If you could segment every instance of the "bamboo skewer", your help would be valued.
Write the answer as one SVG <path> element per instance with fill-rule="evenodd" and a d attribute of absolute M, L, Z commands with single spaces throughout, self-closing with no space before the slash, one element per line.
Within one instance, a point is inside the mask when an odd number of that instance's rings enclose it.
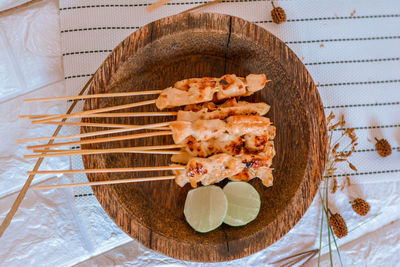
<path fill-rule="evenodd" d="M 104 149 L 92 149 L 84 150 L 64 149 L 38 149 L 33 151 L 36 153 L 42 153 L 47 152 L 45 153 L 57 152 L 55 153 L 62 152 L 70 152 L 75 151 L 73 152 L 81 151 L 85 152 L 86 151 L 110 151 L 112 150 L 125 152 L 123 151 L 130 151 L 131 149 L 138 150 L 150 150 L 169 149 L 182 148 L 186 146 L 184 145 L 177 144 L 173 144 L 171 145 L 163 145 L 147 146 L 127 147 L 129 148 L 124 147 L 120 148 Z"/>
<path fill-rule="evenodd" d="M 131 147 L 125 148 L 105 149 L 83 150 L 59 150 L 62 152 L 56 153 L 46 154 L 42 154 L 24 155 L 24 158 L 32 158 L 53 157 L 67 156 L 78 155 L 88 155 L 97 154 L 120 153 L 130 153 L 153 154 L 180 154 L 185 153 L 181 151 L 167 150 L 162 150 L 162 148 L 181 148 L 183 145 L 167 145 L 165 146 L 160 146 L 160 150 L 158 149 L 152 149 L 148 147 Z M 43 153 L 54 152 L 58 150 L 39 150 Z"/>
<path fill-rule="evenodd" d="M 60 115 L 53 115 L 45 119 L 35 120 L 37 121 L 32 121 L 32 124 L 41 124 L 41 123 L 60 119 L 71 118 L 80 118 L 85 115 L 98 113 L 111 111 L 123 109 L 130 108 L 147 105 L 154 104 L 156 100 L 154 98 L 153 100 L 149 100 L 138 102 L 128 104 L 120 105 L 109 107 L 102 108 L 89 110 L 84 111 L 70 114 Z"/>
<path fill-rule="evenodd" d="M 27 149 L 33 149 L 48 148 L 52 147 L 69 146 L 87 144 L 118 141 L 142 138 L 158 136 L 172 135 L 172 131 L 160 131 L 158 132 L 144 133 L 128 135 L 117 136 L 93 139 L 84 140 L 68 142 L 49 144 L 37 145 L 31 146 L 27 146 Z"/>
<path fill-rule="evenodd" d="M 131 149 L 133 150 L 125 151 L 94 151 L 92 150 L 83 152 L 79 151 L 74 151 L 62 153 L 58 153 L 30 155 L 24 155 L 24 158 L 43 158 L 58 157 L 64 156 L 85 155 L 103 154 L 112 153 L 125 153 L 146 154 L 162 154 L 169 155 L 177 154 L 181 154 L 185 153 L 181 151 L 169 150 L 141 150 Z"/>
<path fill-rule="evenodd" d="M 161 90 L 151 90 L 147 91 L 139 91 L 131 92 L 111 93 L 99 94 L 95 94 L 76 96 L 68 96 L 56 97 L 42 98 L 28 99 L 24 99 L 24 102 L 31 102 L 44 101 L 65 100 L 78 100 L 96 98 L 118 97 L 134 96 L 147 95 L 159 94 L 163 91 Z"/>
<path fill-rule="evenodd" d="M 180 170 L 184 170 L 185 166 L 180 165 L 182 166 L 169 166 L 147 167 L 143 167 L 121 168 L 114 168 L 96 169 L 92 169 L 70 170 L 61 170 L 39 171 L 29 171 L 26 173 L 31 174 L 52 174 L 67 173 L 71 174 L 78 173 L 109 173 L 128 172 L 132 172 L 153 171 Z"/>
<path fill-rule="evenodd" d="M 115 129 L 100 131 L 90 132 L 65 136 L 47 137 L 37 137 L 21 139 L 17 140 L 17 143 L 20 143 L 38 141 L 52 139 L 73 139 L 78 138 L 91 137 L 95 136 L 102 135 L 117 133 L 121 133 L 125 132 L 141 130 L 146 129 L 155 129 L 161 127 L 167 126 L 170 124 L 167 122 L 165 123 L 160 123 L 135 126 L 131 128 L 123 128 Z"/>
<path fill-rule="evenodd" d="M 102 117 L 100 118 L 110 117 L 114 118 L 121 117 L 138 117 L 159 116 L 176 116 L 178 112 L 124 112 L 120 113 L 100 113 L 83 115 L 82 118 L 87 118 Z M 42 119 L 57 115 L 63 115 L 61 114 L 39 114 L 35 115 L 20 115 L 19 118 L 22 119 Z"/>
<path fill-rule="evenodd" d="M 175 179 L 175 176 L 160 176 L 158 177 L 138 178 L 134 178 L 118 180 L 101 181 L 84 183 L 66 184 L 57 185 L 41 186 L 35 186 L 31 189 L 39 190 L 61 188 L 73 187 L 88 186 L 104 185 L 125 183 L 140 182 L 159 181 L 170 180 Z"/>
<path fill-rule="evenodd" d="M 43 124 L 63 125 L 76 126 L 98 127 L 118 128 L 133 128 L 142 126 L 140 125 L 120 124 L 116 124 L 100 123 L 96 123 L 76 122 L 65 122 L 52 121 L 48 122 L 44 122 Z M 167 128 L 161 127 L 161 130 L 167 130 L 170 128 Z M 155 129 L 160 130 L 160 128 L 152 128 Z"/>
<path fill-rule="evenodd" d="M 28 177 L 12 206 L 8 212 L 2 223 L 0 227 L 0 237 L 2 236 L 9 225 L 12 219 L 17 211 L 27 192 L 35 176 L 33 174 Z M 53 137 L 47 138 L 51 140 L 49 140 L 49 144 L 53 143 L 55 138 L 59 133 L 63 125 L 59 125 L 54 132 L 52 136 Z M 86 83 L 78 95 L 82 95 L 86 90 L 94 78 L 92 76 Z M 39 158 L 36 163 L 33 169 L 33 171 L 37 171 L 42 163 L 44 158 Z M 74 101 L 70 106 L 66 113 L 66 114 L 70 114 L 72 112 L 76 105 L 78 101 Z"/>

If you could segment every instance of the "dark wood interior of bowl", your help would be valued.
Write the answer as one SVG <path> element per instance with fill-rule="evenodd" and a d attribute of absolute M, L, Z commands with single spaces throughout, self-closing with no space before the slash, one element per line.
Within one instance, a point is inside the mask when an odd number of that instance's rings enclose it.
<path fill-rule="evenodd" d="M 260 194 L 262 201 L 260 213 L 254 222 L 242 227 L 232 227 L 225 225 L 209 233 L 203 234 L 197 233 L 184 221 L 183 208 L 189 185 L 181 188 L 173 181 L 147 182 L 94 187 L 94 192 L 107 213 L 124 231 L 150 248 L 170 256 L 190 261 L 226 261 L 249 255 L 266 247 L 280 238 L 296 224 L 311 203 L 319 185 L 324 166 L 324 150 L 326 142 L 325 118 L 320 99 L 310 76 L 300 61 L 281 41 L 264 30 L 246 21 L 225 15 L 195 13 L 163 19 L 148 25 L 131 35 L 114 50 L 96 73 L 89 93 L 153 90 L 169 87 L 179 80 L 191 77 L 219 77 L 226 73 L 232 73 L 242 76 L 252 73 L 264 73 L 273 81 L 267 84 L 266 89 L 245 100 L 252 102 L 265 102 L 271 105 L 271 110 L 267 115 L 277 127 L 275 143 L 277 153 L 273 161 L 274 175 L 274 186 L 265 188 L 257 178 L 251 182 Z M 117 154 L 89 155 L 83 157 L 85 168 L 108 168 L 142 166 L 167 166 L 170 162 L 170 156 L 121 153 Z M 161 137 L 85 145 L 84 149 L 127 147 L 173 143 L 172 137 Z M 154 98 L 154 96 L 109 98 L 85 101 L 85 110 L 135 102 Z M 84 121 L 129 124 L 146 124 L 171 120 L 175 117 L 145 117 L 141 118 L 91 118 Z M 89 181 L 165 175 L 169 172 L 143 172 L 138 173 L 88 174 Z M 154 104 L 133 109 L 137 111 L 157 111 Z M 83 127 L 82 132 L 102 129 Z"/>

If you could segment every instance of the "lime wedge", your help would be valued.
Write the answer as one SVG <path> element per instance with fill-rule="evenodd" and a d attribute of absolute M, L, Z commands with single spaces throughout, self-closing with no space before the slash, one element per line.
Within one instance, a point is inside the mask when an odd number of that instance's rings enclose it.
<path fill-rule="evenodd" d="M 208 232 L 215 229 L 221 225 L 226 215 L 227 211 L 227 200 L 223 191 L 221 188 L 213 185 L 209 186 L 204 186 L 194 189 L 190 190 L 187 195 L 184 208 L 184 213 L 186 220 L 193 229 L 199 232 L 203 233 Z"/>
<path fill-rule="evenodd" d="M 260 210 L 261 202 L 259 194 L 253 186 L 245 182 L 229 182 L 223 189 L 228 201 L 228 209 L 227 214 L 223 222 L 231 226 L 241 226 L 247 224 L 256 218 Z"/>

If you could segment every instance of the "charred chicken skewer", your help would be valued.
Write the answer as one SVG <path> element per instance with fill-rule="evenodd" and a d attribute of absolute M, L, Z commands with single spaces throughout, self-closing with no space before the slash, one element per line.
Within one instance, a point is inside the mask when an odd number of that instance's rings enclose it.
<path fill-rule="evenodd" d="M 200 182 L 204 185 L 214 184 L 226 178 L 233 180 L 237 180 L 248 181 L 255 177 L 259 177 L 265 186 L 271 186 L 273 178 L 272 173 L 270 168 L 275 151 L 273 150 L 268 153 L 246 154 L 234 156 L 224 153 L 218 154 L 205 158 L 194 157 L 189 160 L 184 170 L 175 170 L 176 179 L 175 180 L 179 186 L 183 186 L 187 183 L 190 183 L 192 187 L 196 187 L 198 182 Z"/>
<path fill-rule="evenodd" d="M 246 78 L 238 77 L 232 73 L 218 78 L 208 78 L 210 77 L 186 79 L 175 83 L 174 87 L 170 87 L 162 90 L 158 98 L 153 100 L 149 100 L 121 105 L 96 109 L 88 110 L 80 112 L 63 115 L 52 115 L 43 119 L 32 121 L 33 124 L 38 124 L 49 121 L 67 118 L 80 118 L 92 114 L 136 107 L 145 105 L 156 104 L 157 108 L 161 110 L 163 109 L 211 101 L 215 100 L 219 101 L 233 97 L 248 96 L 264 88 L 267 81 L 265 74 L 249 74 Z M 103 94 L 104 98 L 109 94 Z M 94 97 L 102 97 L 100 94 Z M 39 99 L 43 101 L 44 99 Z"/>

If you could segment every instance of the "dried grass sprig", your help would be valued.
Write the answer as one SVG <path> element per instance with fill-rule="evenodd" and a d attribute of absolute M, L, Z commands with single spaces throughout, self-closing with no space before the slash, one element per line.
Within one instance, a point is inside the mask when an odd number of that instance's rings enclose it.
<path fill-rule="evenodd" d="M 328 144 L 326 153 L 325 190 L 320 190 L 320 196 L 322 204 L 322 209 L 320 235 L 320 251 L 322 244 L 322 234 L 325 217 L 328 233 L 328 237 L 329 253 L 331 266 L 333 266 L 331 239 L 333 239 L 342 267 L 343 265 L 341 259 L 339 250 L 336 241 L 335 235 L 340 238 L 347 235 L 347 227 L 345 222 L 339 213 L 332 214 L 329 209 L 329 181 L 333 180 L 333 185 L 331 193 L 335 193 L 338 187 L 335 173 L 337 169 L 336 164 L 340 162 L 346 162 L 351 170 L 356 172 L 357 170 L 356 166 L 349 161 L 349 159 L 355 151 L 358 145 L 354 127 L 345 129 L 346 122 L 343 114 L 338 121 L 335 121 L 336 116 L 331 112 L 327 119 L 327 126 L 329 134 Z M 341 135 L 335 140 L 333 140 L 333 131 L 341 131 Z M 319 252 L 318 261 L 318 266 L 320 263 L 320 254 Z"/>

